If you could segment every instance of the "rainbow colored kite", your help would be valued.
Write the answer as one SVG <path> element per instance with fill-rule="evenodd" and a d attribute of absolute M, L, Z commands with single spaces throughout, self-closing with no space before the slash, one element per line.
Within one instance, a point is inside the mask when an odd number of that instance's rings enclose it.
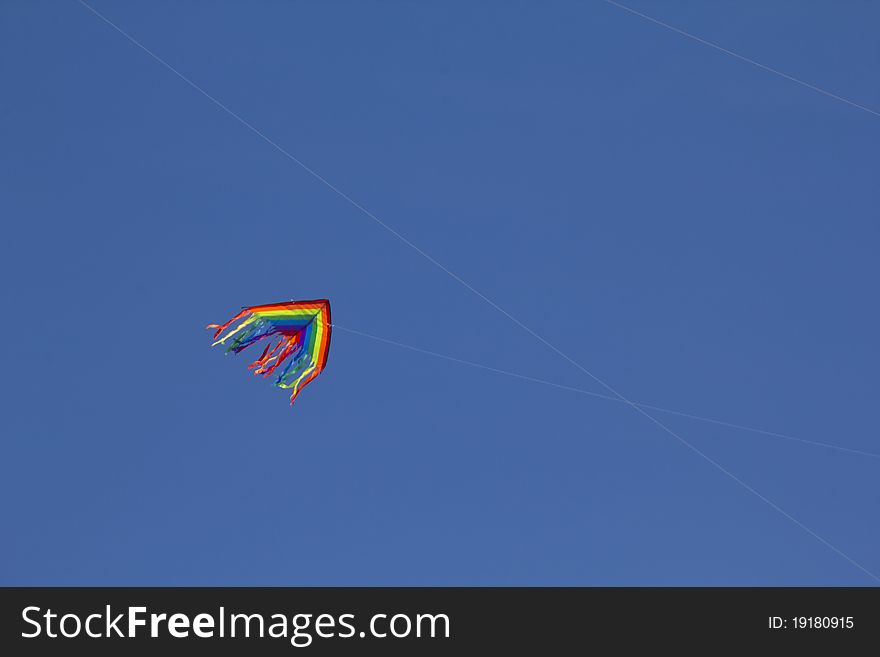
<path fill-rule="evenodd" d="M 223 325 L 209 324 L 207 328 L 216 328 L 213 346 L 224 343 L 236 335 L 225 352 L 239 353 L 254 343 L 266 339 L 268 343 L 259 358 L 248 366 L 254 373 L 269 377 L 287 360 L 286 366 L 280 371 L 275 386 L 292 390 L 291 405 L 304 387 L 324 370 L 328 357 L 332 325 L 329 299 L 293 301 L 246 307 Z M 230 325 L 240 320 L 239 324 L 220 337 Z"/>

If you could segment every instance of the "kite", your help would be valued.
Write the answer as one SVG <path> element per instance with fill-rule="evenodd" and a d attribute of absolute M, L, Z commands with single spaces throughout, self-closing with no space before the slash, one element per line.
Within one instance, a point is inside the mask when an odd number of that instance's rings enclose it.
<path fill-rule="evenodd" d="M 291 405 L 303 388 L 322 372 L 326 365 L 329 349 L 332 325 L 329 299 L 293 301 L 246 307 L 224 324 L 210 324 L 206 327 L 216 329 L 213 346 L 224 343 L 234 337 L 225 352 L 239 353 L 251 345 L 265 339 L 266 345 L 260 357 L 248 366 L 254 373 L 269 377 L 285 363 L 274 384 L 279 387 L 292 390 L 290 401 Z M 240 323 L 220 337 L 222 333 L 235 322 Z"/>

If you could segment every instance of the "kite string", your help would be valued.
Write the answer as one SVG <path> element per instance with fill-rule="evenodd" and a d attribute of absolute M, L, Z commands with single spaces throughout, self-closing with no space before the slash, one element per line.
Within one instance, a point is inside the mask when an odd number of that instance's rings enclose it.
<path fill-rule="evenodd" d="M 783 78 L 816 92 L 876 116 L 880 116 L 880 112 L 790 75 L 726 48 L 648 15 L 613 0 L 602 0 L 607 4 L 611 5 L 699 43 Z"/>
<path fill-rule="evenodd" d="M 585 389 L 502 369 L 411 345 L 371 334 L 334 323 L 332 327 L 352 334 L 426 355 L 517 379 L 610 401 L 622 403 L 619 398 Z M 797 437 L 792 435 L 726 421 L 640 402 L 634 402 L 637 406 L 664 413 L 739 430 L 858 455 L 880 459 L 880 454 L 854 448 Z"/>

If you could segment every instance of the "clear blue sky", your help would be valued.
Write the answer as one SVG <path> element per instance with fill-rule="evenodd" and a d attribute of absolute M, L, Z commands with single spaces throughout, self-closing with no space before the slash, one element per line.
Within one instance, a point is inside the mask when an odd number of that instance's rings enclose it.
<path fill-rule="evenodd" d="M 600 392 L 599 386 L 242 126 L 74 1 L 0 4 L 3 332 L 0 584 L 734 584 L 873 584 L 870 577 L 627 406 L 459 365 L 337 331 L 326 370 L 289 409 L 285 392 L 247 374 L 248 359 L 211 350 L 205 324 L 225 320 L 242 305 L 327 296 L 340 325 L 492 366 Z M 94 0 L 95 8 L 397 230 L 631 399 L 878 453 L 880 220 L 879 119 L 598 1 L 538 3 L 282 2 L 126 3 Z M 868 107 L 879 109 L 880 6 L 862 2 L 630 2 L 637 9 Z M 664 415 L 667 426 L 870 571 L 880 572 L 880 460 Z"/>

